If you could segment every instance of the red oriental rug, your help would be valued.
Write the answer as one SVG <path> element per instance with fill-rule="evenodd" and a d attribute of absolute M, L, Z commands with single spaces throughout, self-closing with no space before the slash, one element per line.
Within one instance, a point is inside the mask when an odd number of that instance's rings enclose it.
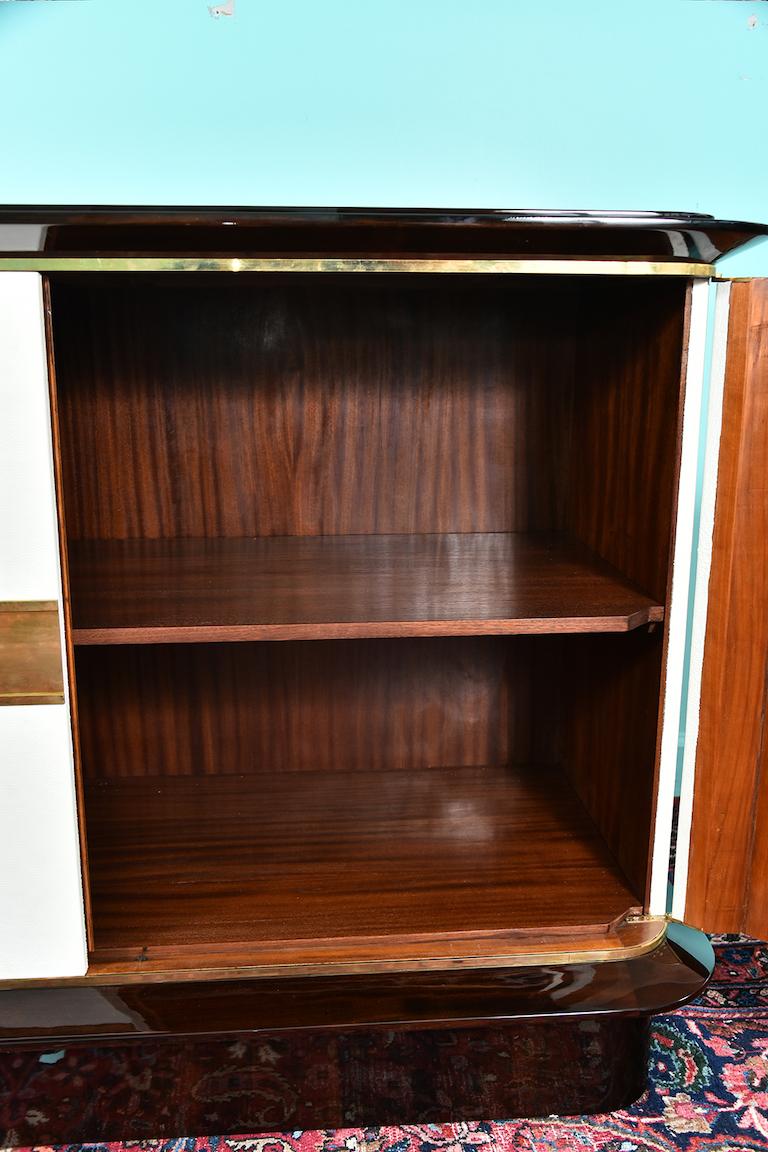
<path fill-rule="evenodd" d="M 75 1049 L 43 1055 L 23 1051 L 0 1053 L 0 1129 L 7 1144 L 74 1150 L 80 1145 L 48 1145 L 47 1127 L 67 1116 L 132 1115 L 138 1094 L 159 1101 L 154 1114 L 167 1110 L 167 1124 L 179 1133 L 191 1117 L 215 1133 L 217 1117 L 237 1115 L 243 1120 L 241 1136 L 190 1136 L 158 1140 L 132 1122 L 138 1141 L 84 1145 L 94 1152 L 120 1152 L 129 1149 L 163 1152 L 482 1152 L 486 1149 L 519 1149 L 528 1152 L 665 1152 L 672 1149 L 713 1152 L 768 1151 L 768 945 L 738 937 L 719 937 L 714 940 L 718 963 L 713 980 L 702 997 L 684 1009 L 655 1019 L 651 1028 L 650 1086 L 638 1102 L 625 1110 L 597 1116 L 527 1120 L 480 1119 L 459 1123 L 306 1131 L 291 1130 L 288 1083 L 296 1083 L 294 1057 L 275 1040 L 201 1042 L 183 1054 L 163 1043 L 143 1043 L 119 1049 Z M 450 1099 L 451 1083 L 474 1076 L 480 1064 L 487 1082 L 474 1085 L 479 1098 L 492 1099 L 493 1079 L 509 1077 L 516 1055 L 508 1041 L 487 1031 L 481 1035 L 442 1034 L 437 1058 L 444 1060 L 446 1101 Z M 349 1065 L 328 1060 L 326 1051 L 304 1052 L 297 1104 L 338 1097 L 346 1075 L 360 1077 L 360 1052 Z M 381 1076 L 391 1044 L 391 1074 L 401 1078 L 405 1060 L 415 1100 L 419 1096 L 419 1061 L 425 1054 L 402 1050 L 406 1041 L 382 1034 L 375 1062 Z M 588 1075 L 600 1075 L 600 1068 L 590 1068 L 590 1022 L 586 1022 L 579 1053 L 563 1053 L 564 1061 L 577 1058 Z"/>

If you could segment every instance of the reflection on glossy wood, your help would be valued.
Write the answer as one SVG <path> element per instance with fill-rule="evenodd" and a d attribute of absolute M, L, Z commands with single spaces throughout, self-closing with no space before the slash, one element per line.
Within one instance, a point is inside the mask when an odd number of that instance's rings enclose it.
<path fill-rule="evenodd" d="M 17 1074 L 24 1081 L 25 1117 L 15 1111 L 5 1124 L 0 1109 L 0 1135 L 4 1147 L 156 1140 L 182 1142 L 186 1134 L 210 1131 L 213 1113 L 217 1134 L 279 1132 L 389 1125 L 459 1123 L 470 1117 L 504 1117 L 603 1112 L 628 1105 L 642 1092 L 646 1080 L 647 1022 L 644 1018 L 590 1021 L 517 1021 L 498 1026 L 429 1030 L 375 1030 L 344 1033 L 259 1033 L 256 1038 L 240 1039 L 234 1049 L 231 1039 L 127 1043 L 68 1048 L 66 1062 L 51 1066 L 36 1063 L 41 1049 L 15 1054 Z M 114 1079 L 95 1070 L 114 1069 L 131 1090 L 115 1092 Z M 282 1141 L 277 1137 L 265 1141 L 270 1147 Z"/>
<path fill-rule="evenodd" d="M 700 260 L 709 261 L 768 231 L 765 225 L 721 220 L 698 213 L 559 211 L 313 207 L 302 208 L 126 206 L 8 206 L 0 210 L 0 249 L 5 252 L 19 250 L 18 223 L 39 228 L 39 240 L 35 245 L 26 236 L 23 249 L 51 253 L 96 253 L 103 256 L 112 252 L 229 253 L 237 255 L 304 251 L 314 253 L 493 253 L 560 257 L 612 255 L 626 259 L 656 257 L 669 261 Z"/>
<path fill-rule="evenodd" d="M 385 936 L 402 940 L 401 959 L 430 956 L 430 935 L 608 924 L 638 902 L 559 772 L 544 769 L 451 768 L 383 774 L 360 766 L 358 771 L 102 781 L 87 792 L 94 927 L 94 959 L 152 957 L 155 949 L 252 942 L 254 963 L 261 948 L 291 964 L 316 940 L 338 939 L 349 960 L 355 960 L 353 937 L 363 937 L 360 958 L 365 960 L 368 938 Z"/>
<path fill-rule="evenodd" d="M 61 648 L 58 607 L 55 601 L 26 601 L 22 602 L 0 602 L 0 705 L 39 704 L 62 703 L 64 699 Z"/>
<path fill-rule="evenodd" d="M 346 976 L 167 983 L 121 984 L 118 977 L 109 989 L 95 986 L 8 989 L 0 991 L 0 1041 L 4 1043 L 38 1041 L 53 1044 L 83 1040 L 159 1036 L 239 1034 L 262 1030 L 344 1029 L 399 1025 L 437 1027 L 529 1018 L 651 1014 L 675 1008 L 700 992 L 715 966 L 712 947 L 702 933 L 670 923 L 666 939 L 656 948 L 637 957 L 598 964 L 578 963 L 434 972 L 386 973 Z"/>
<path fill-rule="evenodd" d="M 67 1045 L 67 1066 L 54 1069 L 57 1079 L 73 1070 L 78 1109 L 40 1109 L 49 1127 L 14 1120 L 13 1131 L 3 1132 L 4 1143 L 75 1142 L 179 1135 L 204 1128 L 197 1118 L 215 1106 L 218 1133 L 304 1127 L 461 1121 L 469 1116 L 566 1114 L 609 1110 L 632 1102 L 646 1084 L 648 1016 L 683 1004 L 701 991 L 715 965 L 711 944 L 700 934 L 671 923 L 665 943 L 641 957 L 613 963 L 534 966 L 530 968 L 299 980 L 269 980 L 80 988 L 22 989 L 0 992 L 0 1041 L 7 1054 L 26 1059 L 17 1045 L 32 1046 L 30 1057 Z M 255 1054 L 221 1096 L 219 1070 L 231 1060 L 232 1034 L 268 1053 L 268 1072 Z M 132 1074 L 132 1092 L 115 1097 L 113 1083 L 103 1084 L 102 1070 L 108 1058 L 119 1061 L 121 1079 Z M 27 1083 L 27 1117 L 35 1117 L 35 1102 L 47 1103 L 46 1080 L 37 1070 Z M 182 1091 L 176 1096 L 151 1090 L 156 1083 L 133 1062 L 135 1058 Z M 509 1051 L 512 1058 L 499 1076 L 499 1058 Z M 471 1067 L 471 1077 L 456 1076 L 457 1065 Z M 182 1047 L 170 1037 L 189 1037 Z M 163 1045 L 145 1046 L 155 1036 Z"/>
<path fill-rule="evenodd" d="M 663 608 L 585 549 L 550 537 L 498 534 L 470 534 L 307 537 L 236 540 L 86 541 L 71 547 L 71 572 L 76 594 L 73 607 L 75 643 L 153 643 L 162 642 L 506 633 L 623 631 L 663 618 Z"/>
<path fill-rule="evenodd" d="M 719 470 L 702 687 L 686 916 L 709 931 L 746 931 L 761 936 L 768 935 L 768 837 L 768 779 L 765 762 L 766 658 L 768 647 L 768 343 L 768 280 L 732 284 Z"/>

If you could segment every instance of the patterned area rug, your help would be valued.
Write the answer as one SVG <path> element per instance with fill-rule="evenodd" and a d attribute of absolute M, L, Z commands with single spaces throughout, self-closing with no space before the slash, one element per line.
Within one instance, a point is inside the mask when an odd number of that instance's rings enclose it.
<path fill-rule="evenodd" d="M 276 1090 L 281 1077 L 281 1052 L 275 1045 L 239 1042 L 220 1045 L 197 1065 L 197 1076 L 203 1076 L 205 1100 L 229 1102 L 240 1094 L 252 1109 L 255 1135 L 153 1140 L 83 1146 L 108 1152 L 142 1148 L 150 1152 L 387 1152 L 481 1152 L 496 1148 L 532 1152 L 664 1152 L 671 1149 L 714 1152 L 768 1149 L 768 945 L 734 936 L 714 938 L 718 962 L 714 978 L 702 998 L 688 1007 L 653 1021 L 649 1089 L 637 1103 L 625 1110 L 599 1116 L 529 1120 L 480 1120 L 457 1124 L 426 1124 L 401 1127 L 278 1132 L 281 1117 L 270 1110 L 282 1094 Z M 173 1062 L 157 1060 L 158 1045 L 145 1045 L 127 1055 L 95 1049 L 40 1055 L 21 1052 L 0 1059 L 0 1128 L 9 1134 L 35 1132 L 34 1148 L 46 1148 L 45 1127 L 62 1110 L 88 1108 L 83 1096 L 84 1072 L 92 1083 L 95 1069 L 105 1089 L 102 1100 L 115 1111 L 130 1110 L 131 1095 L 149 1090 L 166 1095 L 174 1108 L 201 1091 L 201 1081 L 173 1082 Z M 471 1052 L 458 1047 L 452 1054 L 456 1075 L 472 1075 Z M 333 1084 L 304 1082 L 300 1091 L 321 1096 L 334 1090 Z M 496 1076 L 508 1075 L 512 1055 L 500 1046 Z M 73 1152 L 78 1145 L 55 1145 Z"/>

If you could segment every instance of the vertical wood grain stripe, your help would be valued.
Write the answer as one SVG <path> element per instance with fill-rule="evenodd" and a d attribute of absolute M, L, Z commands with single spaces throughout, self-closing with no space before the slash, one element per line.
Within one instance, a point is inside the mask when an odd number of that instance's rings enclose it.
<path fill-rule="evenodd" d="M 732 285 L 713 552 L 703 670 L 686 916 L 691 923 L 712 931 L 768 931 L 768 907 L 765 901 L 765 880 L 757 874 L 768 856 L 765 831 L 756 820 L 766 810 L 765 777 L 760 773 L 763 754 L 768 637 L 768 279 Z"/>

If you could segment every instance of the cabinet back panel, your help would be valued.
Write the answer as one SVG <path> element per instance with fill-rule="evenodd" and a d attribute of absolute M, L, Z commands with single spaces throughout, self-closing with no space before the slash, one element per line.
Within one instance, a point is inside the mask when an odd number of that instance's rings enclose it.
<path fill-rule="evenodd" d="M 512 644 L 504 637 L 452 639 L 368 640 L 245 644 L 175 645 L 78 649 L 76 660 L 83 770 L 88 779 L 134 776 L 230 774 L 285 771 L 377 769 L 400 770 L 531 761 L 530 643 L 527 638 Z"/>
<path fill-rule="evenodd" d="M 568 406 L 573 370 L 570 310 L 553 326 L 552 290 L 478 281 L 407 282 L 398 277 L 313 277 L 240 282 L 204 277 L 186 281 L 125 276 L 54 283 L 54 329 L 67 526 L 71 538 L 310 535 L 364 533 L 547 531 L 560 526 L 562 479 L 553 462 L 563 460 L 568 430 L 556 414 Z M 573 290 L 557 293 L 573 303 Z"/>

